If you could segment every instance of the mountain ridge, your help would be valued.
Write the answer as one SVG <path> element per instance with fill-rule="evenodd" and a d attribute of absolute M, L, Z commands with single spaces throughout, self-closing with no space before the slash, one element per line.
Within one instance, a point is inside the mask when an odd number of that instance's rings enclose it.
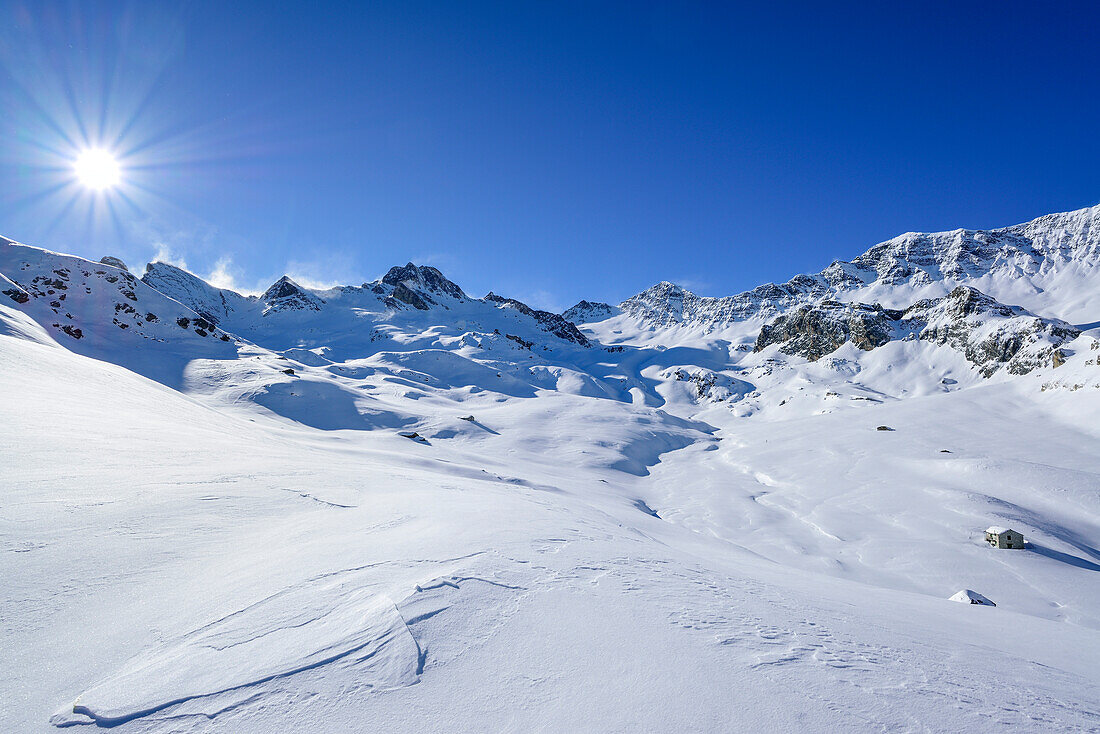
<path fill-rule="evenodd" d="M 1024 223 L 990 230 L 959 229 L 932 233 L 909 232 L 877 244 L 849 261 L 836 260 L 817 274 L 799 274 L 784 283 L 766 283 L 738 294 L 720 297 L 700 296 L 665 280 L 621 302 L 618 308 L 659 328 L 685 324 L 712 330 L 725 324 L 754 318 L 771 319 L 783 310 L 805 302 L 827 299 L 881 302 L 890 308 L 925 297 L 946 295 L 955 285 L 972 285 L 998 300 L 1017 303 L 1046 316 L 1081 322 L 1095 320 L 1100 313 L 1100 294 L 1085 293 L 1078 302 L 1038 297 L 1050 288 L 1064 285 L 1074 267 L 1086 269 L 1085 278 L 1095 278 L 1100 270 L 1100 204 L 1074 211 L 1049 214 Z"/>

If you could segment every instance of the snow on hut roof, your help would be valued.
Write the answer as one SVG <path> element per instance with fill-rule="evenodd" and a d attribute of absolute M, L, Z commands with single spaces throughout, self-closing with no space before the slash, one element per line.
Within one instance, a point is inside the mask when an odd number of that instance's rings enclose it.
<path fill-rule="evenodd" d="M 1002 534 L 1009 531 L 1011 529 L 1000 526 L 990 526 L 986 531 L 987 533 L 996 534 Z"/>

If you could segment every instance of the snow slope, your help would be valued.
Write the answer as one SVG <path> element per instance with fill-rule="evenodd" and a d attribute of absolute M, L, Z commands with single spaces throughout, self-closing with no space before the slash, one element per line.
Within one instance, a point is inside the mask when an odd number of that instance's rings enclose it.
<path fill-rule="evenodd" d="M 0 730 L 27 732 L 77 725 L 132 731 L 473 731 L 956 730 L 1100 730 L 1100 330 L 1069 328 L 1081 290 L 1039 317 L 971 289 L 919 306 L 919 325 L 865 341 L 852 316 L 894 308 L 866 298 L 793 300 L 769 314 L 697 319 L 704 302 L 669 308 L 661 321 L 591 301 L 569 314 L 601 319 L 581 325 L 494 295 L 475 299 L 434 269 L 399 265 L 378 282 L 314 292 L 284 278 L 255 298 L 219 290 L 174 267 L 153 263 L 140 280 L 115 267 L 11 243 L 0 245 L 0 474 L 3 631 Z M 1054 228 L 1083 233 L 1079 213 L 1004 231 L 1054 251 Z M 1023 532 L 1028 549 L 998 552 L 983 542 L 983 530 L 994 523 Z M 989 598 L 996 607 L 950 601 L 962 589 Z M 997 344 L 993 370 L 972 351 Z M 1073 260 L 1083 248 L 1073 239 L 1057 250 Z M 801 307 L 821 310 L 814 319 L 789 322 Z M 1011 358 L 1035 353 L 1024 369 L 1010 370 Z M 762 344 L 784 323 L 784 339 Z"/>

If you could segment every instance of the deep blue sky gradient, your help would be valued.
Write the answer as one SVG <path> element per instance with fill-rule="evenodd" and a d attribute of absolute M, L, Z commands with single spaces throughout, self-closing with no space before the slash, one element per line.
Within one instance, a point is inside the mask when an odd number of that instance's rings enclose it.
<path fill-rule="evenodd" d="M 0 30 L 8 41 L 0 55 L 0 233 L 30 244 L 91 257 L 114 253 L 139 266 L 157 253 L 246 288 L 262 287 L 286 271 L 312 282 L 362 282 L 408 260 L 435 265 L 476 296 L 490 290 L 560 309 L 581 298 L 617 301 L 666 278 L 708 295 L 723 295 L 826 266 L 904 231 L 997 227 L 1100 202 L 1100 9 L 1092 3 L 867 3 L 593 3 L 589 2 L 45 3 L 30 0 L 0 5 Z M 106 197 L 93 197 L 70 184 L 66 156 L 87 143 L 106 144 L 125 155 L 129 185 Z"/>

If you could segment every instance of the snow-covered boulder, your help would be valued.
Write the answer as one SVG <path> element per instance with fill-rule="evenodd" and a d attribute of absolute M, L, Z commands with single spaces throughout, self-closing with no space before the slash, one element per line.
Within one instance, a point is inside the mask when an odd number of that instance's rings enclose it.
<path fill-rule="evenodd" d="M 949 599 L 956 602 L 963 603 L 995 607 L 997 605 L 985 596 L 973 590 L 968 589 L 964 589 L 951 596 Z"/>

